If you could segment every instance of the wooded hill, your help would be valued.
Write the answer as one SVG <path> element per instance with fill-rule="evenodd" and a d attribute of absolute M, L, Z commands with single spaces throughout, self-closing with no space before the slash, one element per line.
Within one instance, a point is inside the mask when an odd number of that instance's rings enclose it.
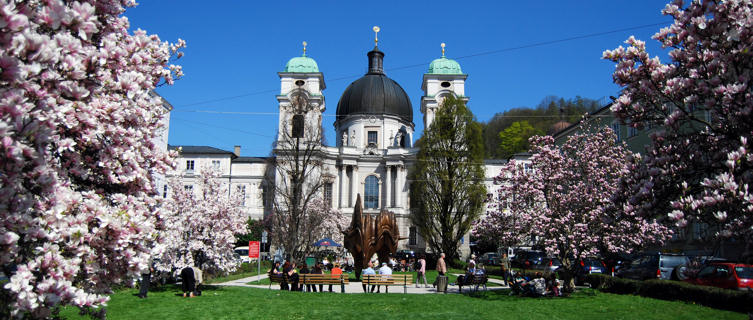
<path fill-rule="evenodd" d="M 503 112 L 495 114 L 489 121 L 483 124 L 483 132 L 485 147 L 485 159 L 506 159 L 517 152 L 526 152 L 528 148 L 528 138 L 534 135 L 553 134 L 552 127 L 556 122 L 563 121 L 573 123 L 577 121 L 585 114 L 596 110 L 603 106 L 604 102 L 576 96 L 575 98 L 567 99 L 555 96 L 547 96 L 534 108 L 523 107 L 513 108 Z"/>

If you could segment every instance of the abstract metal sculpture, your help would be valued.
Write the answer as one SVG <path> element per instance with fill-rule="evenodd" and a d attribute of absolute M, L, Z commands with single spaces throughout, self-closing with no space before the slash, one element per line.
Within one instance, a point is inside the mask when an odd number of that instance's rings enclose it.
<path fill-rule="evenodd" d="M 368 214 L 363 214 L 363 211 L 360 194 L 358 193 L 351 223 L 349 227 L 344 232 L 344 244 L 346 249 L 350 252 L 354 259 L 354 267 L 357 279 L 360 279 L 360 275 L 362 270 L 368 263 L 372 256 L 376 253 L 380 262 L 388 262 L 390 257 L 396 252 L 398 241 L 406 239 L 400 237 L 399 230 L 394 213 L 389 211 L 383 210 L 373 218 Z"/>

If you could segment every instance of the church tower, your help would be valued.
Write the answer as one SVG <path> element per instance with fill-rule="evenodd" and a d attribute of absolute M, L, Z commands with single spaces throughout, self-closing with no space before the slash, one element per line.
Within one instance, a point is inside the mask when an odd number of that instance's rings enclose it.
<path fill-rule="evenodd" d="M 467 74 L 463 74 L 460 65 L 454 60 L 445 57 L 445 43 L 442 43 L 442 56 L 434 60 L 430 63 L 428 71 L 423 75 L 422 88 L 424 95 L 421 100 L 421 111 L 424 115 L 424 130 L 428 129 L 433 121 L 444 96 L 453 95 L 460 98 L 467 103 L 469 98 L 465 96 L 464 87 Z"/>
<path fill-rule="evenodd" d="M 306 44 L 304 40 L 302 56 L 293 58 L 288 61 L 283 71 L 278 73 L 281 85 L 281 89 L 277 98 L 279 105 L 278 142 L 290 138 L 304 138 L 304 135 L 322 136 L 321 128 L 322 114 L 325 110 L 325 100 L 322 92 L 326 87 L 322 74 L 319 70 L 316 61 L 306 55 Z"/>

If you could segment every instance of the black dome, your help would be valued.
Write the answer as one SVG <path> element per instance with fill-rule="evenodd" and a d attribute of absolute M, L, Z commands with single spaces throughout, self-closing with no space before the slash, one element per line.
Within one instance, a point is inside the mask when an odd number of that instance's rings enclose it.
<path fill-rule="evenodd" d="M 382 59 L 384 54 L 376 48 L 368 53 L 369 59 L 369 72 L 365 75 L 348 86 L 339 100 L 336 113 L 338 121 L 344 119 L 350 115 L 392 115 L 400 117 L 404 121 L 412 123 L 413 112 L 410 100 L 401 86 L 396 82 L 385 75 L 382 69 Z"/>

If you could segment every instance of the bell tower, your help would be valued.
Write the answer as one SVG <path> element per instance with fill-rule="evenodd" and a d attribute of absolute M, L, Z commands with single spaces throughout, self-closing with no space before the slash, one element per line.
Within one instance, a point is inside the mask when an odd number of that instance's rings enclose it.
<path fill-rule="evenodd" d="M 465 96 L 465 81 L 468 74 L 463 74 L 460 65 L 454 60 L 445 57 L 445 43 L 441 43 L 442 51 L 442 56 L 432 61 L 427 72 L 423 75 L 422 88 L 424 94 L 421 100 L 421 111 L 424 115 L 423 119 L 424 123 L 424 130 L 428 129 L 433 121 L 436 113 L 442 102 L 443 96 L 452 95 L 461 98 L 466 104 L 469 98 Z"/>
<path fill-rule="evenodd" d="M 276 96 L 279 106 L 278 135 L 278 142 L 288 137 L 302 137 L 310 129 L 320 130 L 321 126 L 322 114 L 325 110 L 325 100 L 322 92 L 326 87 L 323 77 L 315 60 L 307 56 L 306 51 L 307 42 L 303 40 L 303 56 L 294 57 L 288 61 L 283 71 L 278 73 L 281 85 L 280 93 Z M 319 137 L 324 132 L 318 132 Z"/>

